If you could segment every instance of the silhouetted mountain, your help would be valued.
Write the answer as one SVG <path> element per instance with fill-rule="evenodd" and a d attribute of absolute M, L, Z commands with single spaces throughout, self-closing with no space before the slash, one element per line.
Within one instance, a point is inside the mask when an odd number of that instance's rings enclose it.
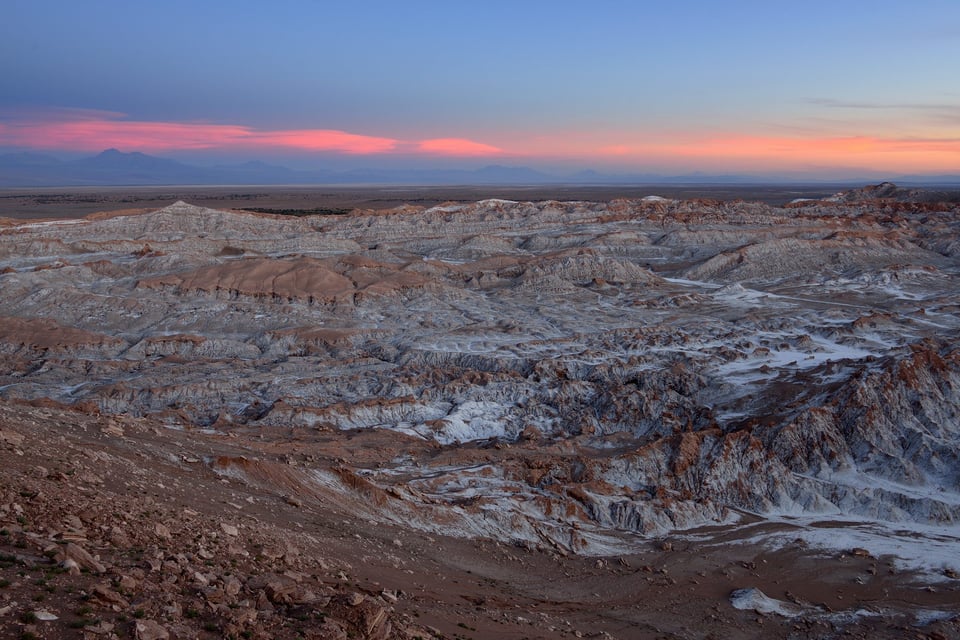
<path fill-rule="evenodd" d="M 361 183 L 446 184 L 504 184 L 566 182 L 563 178 L 550 176 L 526 167 L 509 167 L 493 165 L 474 170 L 387 169 L 367 168 L 339 172 L 321 171 L 300 171 L 256 161 L 211 167 L 198 167 L 137 152 L 125 153 L 111 148 L 95 156 L 65 163 L 52 157 L 26 153 L 0 155 L 0 186 L 156 185 L 179 184 L 280 184 Z"/>
<path fill-rule="evenodd" d="M 533 169 L 526 167 L 510 167 L 499 165 L 489 165 L 470 173 L 477 179 L 487 182 L 495 183 L 510 182 L 540 183 L 547 182 L 564 182 L 565 180 L 556 176 L 549 176 Z"/>
<path fill-rule="evenodd" d="M 124 153 L 114 149 L 107 149 L 96 156 L 67 163 L 66 170 L 78 183 L 103 184 L 142 184 L 205 183 L 212 177 L 209 170 L 190 166 L 174 160 L 155 157 L 138 152 Z"/>
<path fill-rule="evenodd" d="M 322 171 L 301 171 L 278 165 L 274 165 L 258 161 L 251 161 L 237 164 L 218 165 L 210 169 L 219 173 L 223 178 L 221 182 L 233 182 L 243 184 L 294 184 L 327 182 L 336 174 Z"/>
<path fill-rule="evenodd" d="M 601 185 L 657 183 L 662 184 L 667 180 L 667 177 L 659 174 L 608 174 L 600 173 L 592 169 L 587 169 L 576 173 L 569 176 L 566 181 L 579 184 L 599 184 Z"/>
<path fill-rule="evenodd" d="M 822 180 L 768 176 L 724 174 L 712 175 L 698 172 L 681 175 L 603 173 L 590 169 L 567 175 L 552 175 L 524 166 L 489 165 L 478 169 L 396 169 L 362 168 L 339 172 L 326 170 L 303 171 L 257 161 L 210 167 L 200 167 L 137 152 L 126 153 L 115 149 L 109 149 L 97 155 L 79 160 L 63 161 L 51 156 L 31 153 L 13 153 L 0 156 L 0 186 L 116 186 L 189 184 L 204 185 L 223 184 L 246 185 L 312 184 L 368 184 L 465 185 L 488 184 L 504 185 L 531 184 L 705 184 L 734 185 L 805 183 L 870 183 L 871 179 Z M 960 185 L 960 175 L 912 176 L 893 178 L 899 183 L 918 186 Z"/>
<path fill-rule="evenodd" d="M 40 186 L 50 184 L 46 176 L 58 173 L 58 168 L 65 164 L 60 160 L 51 156 L 23 152 L 0 155 L 0 186 Z"/>
<path fill-rule="evenodd" d="M 64 162 L 52 156 L 25 152 L 0 155 L 0 167 L 4 168 L 11 167 L 33 167 L 56 166 Z"/>
<path fill-rule="evenodd" d="M 918 185 L 932 185 L 941 186 L 952 185 L 950 186 L 960 185 L 960 174 L 944 174 L 940 175 L 908 175 L 892 178 L 891 181 L 899 184 Z"/>
<path fill-rule="evenodd" d="M 445 184 L 539 184 L 568 182 L 564 178 L 548 175 L 526 167 L 507 167 L 499 165 L 491 165 L 475 170 L 449 169 L 356 169 L 332 175 L 337 182 L 356 183 L 395 183 L 424 185 Z"/>

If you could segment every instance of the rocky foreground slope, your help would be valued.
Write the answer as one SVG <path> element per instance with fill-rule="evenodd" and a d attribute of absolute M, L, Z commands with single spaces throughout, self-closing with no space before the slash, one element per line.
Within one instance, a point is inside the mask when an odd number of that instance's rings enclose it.
<path fill-rule="evenodd" d="M 157 211 L 54 223 L 10 224 L 0 230 L 0 354 L 0 396 L 8 403 L 6 429 L 29 441 L 18 412 L 57 411 L 57 424 L 136 424 L 135 431 L 118 427 L 128 449 L 151 433 L 169 473 L 237 485 L 240 513 L 248 509 L 240 494 L 271 495 L 301 516 L 254 515 L 283 531 L 335 513 L 366 528 L 396 527 L 405 534 L 508 544 L 547 562 L 600 563 L 645 551 L 691 545 L 720 551 L 729 540 L 748 545 L 859 548 L 862 559 L 891 552 L 938 583 L 928 604 L 941 626 L 960 610 L 954 577 L 960 566 L 960 352 L 957 348 L 960 247 L 958 205 L 845 196 L 775 208 L 760 204 L 648 199 L 605 203 L 493 201 L 299 219 L 210 210 L 179 203 Z M 864 612 L 842 620 L 823 616 L 854 603 L 789 603 L 804 620 L 876 628 L 917 612 L 916 583 L 896 581 L 897 605 L 880 596 Z M 233 605 L 271 594 L 240 580 L 233 600 L 196 606 Z M 865 591 L 882 585 L 875 561 L 854 577 Z M 356 598 L 319 580 L 308 585 L 319 599 Z M 455 633 L 392 618 L 392 631 Z M 342 613 L 329 613 L 346 632 L 366 634 Z M 222 565 L 212 580 L 187 560 L 209 584 L 226 590 Z M 51 551 L 62 552 L 63 541 L 42 533 Z M 279 567 L 260 565 L 242 571 L 276 573 Z M 598 627 L 633 638 L 628 627 Z M 768 595 L 783 599 L 783 589 L 768 585 Z M 756 609 L 757 597 L 734 599 Z"/>

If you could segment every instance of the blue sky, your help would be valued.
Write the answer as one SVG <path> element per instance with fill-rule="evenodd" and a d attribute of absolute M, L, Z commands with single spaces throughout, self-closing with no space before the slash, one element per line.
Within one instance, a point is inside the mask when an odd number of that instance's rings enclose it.
<path fill-rule="evenodd" d="M 960 1 L 711 2 L 405 2 L 68 2 L 7 0 L 0 37 L 0 147 L 55 152 L 95 151 L 120 141 L 166 156 L 330 158 L 364 156 L 371 167 L 389 160 L 487 162 L 557 166 L 631 169 L 827 172 L 860 169 L 942 172 L 960 168 Z"/>

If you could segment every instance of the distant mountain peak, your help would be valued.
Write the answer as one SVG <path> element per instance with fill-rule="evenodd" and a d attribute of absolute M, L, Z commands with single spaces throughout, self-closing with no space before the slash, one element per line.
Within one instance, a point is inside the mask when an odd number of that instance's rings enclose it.
<path fill-rule="evenodd" d="M 581 184 L 614 185 L 659 184 L 670 185 L 693 184 L 816 184 L 824 181 L 767 175 L 731 174 L 714 175 L 697 172 L 680 175 L 648 173 L 613 173 L 588 169 L 566 175 L 521 165 L 492 163 L 478 168 L 453 166 L 427 168 L 407 167 L 378 168 L 374 167 L 307 169 L 294 169 L 257 160 L 210 166 L 197 166 L 173 159 L 155 156 L 137 151 L 125 152 L 112 146 L 86 158 L 65 160 L 24 151 L 0 154 L 0 186 L 140 185 L 209 184 L 266 185 L 275 184 L 405 184 L 428 185 L 472 184 L 483 185 L 538 184 Z M 926 188 L 936 186 L 953 191 L 960 182 L 960 175 L 912 175 L 895 178 L 897 183 Z M 868 188 L 871 198 L 899 197 L 903 189 L 888 181 Z M 845 186 L 869 181 L 857 179 L 827 181 Z M 939 191 L 937 198 L 954 201 L 957 195 Z"/>
<path fill-rule="evenodd" d="M 177 162 L 177 161 L 149 155 L 138 151 L 126 152 L 121 151 L 115 148 L 109 148 L 101 152 L 89 159 L 115 160 L 148 159 L 155 161 L 172 162 Z"/>
<path fill-rule="evenodd" d="M 160 164 L 186 166 L 175 160 L 148 155 L 137 151 L 131 152 L 123 152 L 115 148 L 111 148 L 101 152 L 95 156 L 76 161 L 80 163 L 89 162 L 101 163 L 129 163 L 132 161 L 139 163 L 143 163 L 147 162 L 155 164 Z"/>

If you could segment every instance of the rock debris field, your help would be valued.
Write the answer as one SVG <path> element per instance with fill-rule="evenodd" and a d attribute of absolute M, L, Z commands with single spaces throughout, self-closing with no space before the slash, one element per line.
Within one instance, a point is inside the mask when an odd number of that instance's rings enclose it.
<path fill-rule="evenodd" d="M 301 218 L 209 209 L 178 202 L 162 209 L 99 214 L 78 220 L 0 221 L 0 628 L 2 637 L 151 638 L 704 638 L 960 638 L 960 205 L 927 201 L 906 190 L 883 185 L 785 205 L 650 197 L 604 203 L 492 200 Z"/>

